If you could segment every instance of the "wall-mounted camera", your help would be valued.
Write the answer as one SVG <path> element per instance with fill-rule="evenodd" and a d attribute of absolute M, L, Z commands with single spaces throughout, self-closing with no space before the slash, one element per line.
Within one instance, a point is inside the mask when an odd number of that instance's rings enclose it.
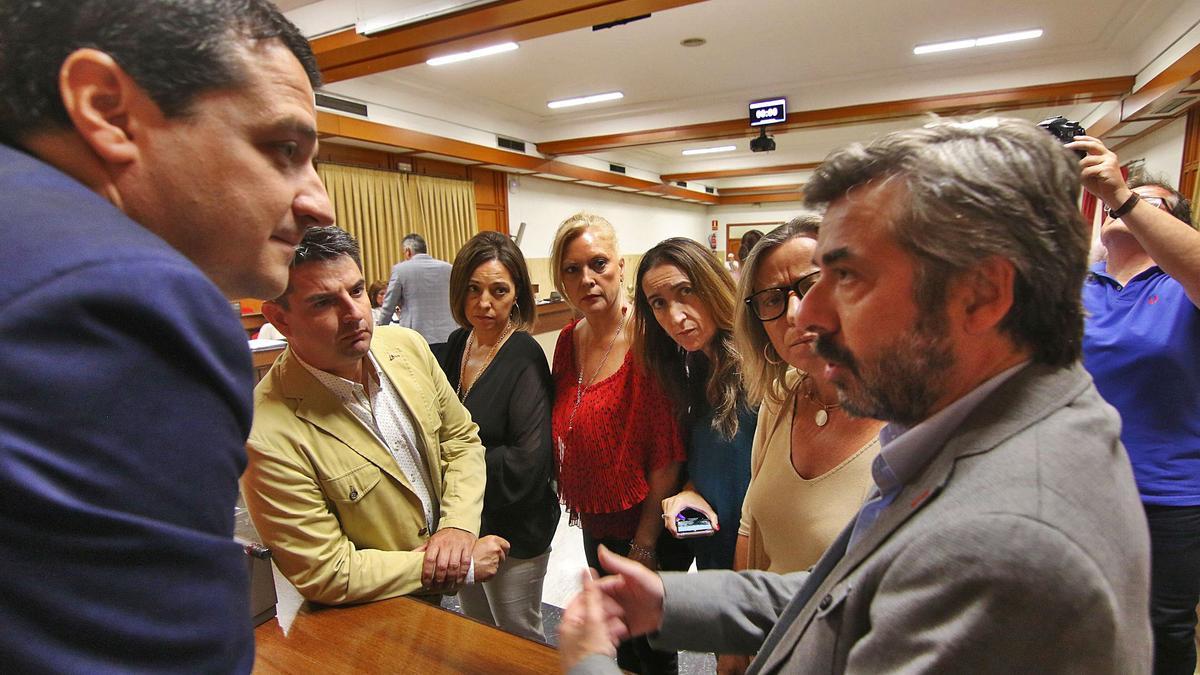
<path fill-rule="evenodd" d="M 773 137 L 767 135 L 765 128 L 761 128 L 759 136 L 750 141 L 750 148 L 752 152 L 767 152 L 776 150 L 776 143 Z"/>

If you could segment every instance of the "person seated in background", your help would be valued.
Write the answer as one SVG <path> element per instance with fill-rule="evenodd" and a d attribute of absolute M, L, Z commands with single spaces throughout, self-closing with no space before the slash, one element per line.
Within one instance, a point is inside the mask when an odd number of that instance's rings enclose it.
<path fill-rule="evenodd" d="M 373 281 L 368 288 L 368 295 L 372 310 L 372 319 L 374 324 L 379 325 L 382 314 L 382 307 L 386 294 L 387 286 L 386 282 L 380 281 Z"/>
<path fill-rule="evenodd" d="M 550 547 L 561 513 L 553 485 L 554 467 L 550 416 L 553 400 L 553 384 L 544 351 L 527 331 L 535 317 L 534 299 L 524 256 L 510 237 L 496 232 L 481 232 L 468 241 L 456 256 L 451 276 L 450 295 L 452 312 L 462 327 L 452 334 L 439 361 L 447 379 L 479 427 L 479 433 L 486 450 L 487 480 L 480 533 L 499 535 L 511 543 L 510 553 L 493 580 L 459 590 L 459 598 L 465 615 L 514 633 L 545 642 L 542 617 L 542 590 L 550 554 Z"/>
<path fill-rule="evenodd" d="M 404 260 L 394 266 L 388 284 L 377 325 L 387 325 L 393 321 L 395 312 L 400 311 L 399 324 L 421 333 L 436 355 L 441 350 L 449 335 L 457 328 L 448 302 L 451 264 L 428 255 L 427 244 L 421 235 L 413 233 L 406 236 L 402 242 Z"/>
<path fill-rule="evenodd" d="M 615 640 L 651 632 L 656 646 L 757 654 L 749 673 L 1017 672 L 1148 673 L 1152 654 L 1148 613 L 1149 545 L 1146 524 L 1115 411 L 1100 396 L 1079 361 L 1085 320 L 1080 291 L 1087 271 L 1088 230 L 1079 212 L 1080 172 L 1075 155 L 1028 121 L 992 118 L 965 123 L 936 123 L 833 151 L 804 187 L 809 205 L 826 208 L 814 254 L 820 278 L 785 314 L 792 327 L 817 334 L 816 347 L 846 412 L 887 421 L 870 497 L 811 571 L 780 575 L 755 571 L 660 575 L 604 549 L 600 561 L 613 575 L 586 582 L 584 596 L 563 615 L 564 663 L 578 673 L 615 672 L 611 660 L 586 653 L 612 654 Z"/>
<path fill-rule="evenodd" d="M 475 425 L 449 385 L 425 343 L 415 332 L 397 327 L 374 330 L 356 241 L 344 230 L 333 226 L 309 229 L 297 250 L 285 293 L 263 305 L 263 313 L 288 339 L 288 347 L 255 389 L 254 421 L 248 443 L 249 463 L 241 483 L 252 521 L 280 570 L 306 599 L 326 604 L 362 602 L 409 594 L 453 592 L 462 585 L 491 579 L 508 551 L 508 542 L 495 536 L 476 539 L 485 484 L 484 456 Z"/>
<path fill-rule="evenodd" d="M 1093 265 L 1082 297 L 1088 313 L 1083 340 L 1084 362 L 1102 396 L 1122 414 L 1121 438 L 1131 459 L 1150 532 L 1151 550 L 1150 612 L 1155 644 L 1154 670 L 1157 675 L 1194 673 L 1196 665 L 1196 607 L 1200 599 L 1200 304 L 1200 236 L 1191 221 L 1190 203 L 1166 183 L 1137 181 L 1125 184 L 1118 158 L 1097 139 L 1080 135 L 1069 147 L 1088 153 L 1081 161 L 1084 187 L 1107 206 L 1099 237 L 1108 256 Z"/>
<path fill-rule="evenodd" d="M 750 451 L 759 414 L 748 405 L 742 378 L 742 360 L 734 344 L 735 287 L 730 277 L 706 247 L 688 238 L 672 238 L 655 245 L 643 255 L 636 274 L 634 309 L 634 352 L 641 367 L 655 378 L 672 403 L 687 442 L 687 482 L 681 491 L 663 500 L 662 511 L 667 531 L 678 538 L 677 517 L 688 508 L 708 517 L 715 530 L 708 535 L 686 539 L 700 569 L 732 569 L 742 504 L 750 478 Z"/>

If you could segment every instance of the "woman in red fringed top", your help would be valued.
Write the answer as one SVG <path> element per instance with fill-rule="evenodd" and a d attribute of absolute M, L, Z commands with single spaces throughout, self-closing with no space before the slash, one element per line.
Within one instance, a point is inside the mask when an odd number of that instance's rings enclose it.
<path fill-rule="evenodd" d="M 634 361 L 630 352 L 633 310 L 622 287 L 624 264 L 618 253 L 615 234 L 609 222 L 595 215 L 575 214 L 560 225 L 552 248 L 551 269 L 556 288 L 583 317 L 562 330 L 556 347 L 552 370 L 556 389 L 552 420 L 553 438 L 558 461 L 560 497 L 583 529 L 585 552 L 590 566 L 602 574 L 596 551 L 601 544 L 652 569 L 687 570 L 692 558 L 682 542 L 664 534 L 661 501 L 679 490 L 681 465 L 686 457 L 680 430 L 666 393 Z M 643 673 L 677 673 L 675 653 L 653 651 L 643 636 L 623 643 L 618 648 L 618 663 L 623 669 Z"/>

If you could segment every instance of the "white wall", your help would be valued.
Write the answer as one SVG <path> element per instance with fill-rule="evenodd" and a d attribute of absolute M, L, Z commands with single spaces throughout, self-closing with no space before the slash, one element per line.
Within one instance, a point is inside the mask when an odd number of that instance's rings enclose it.
<path fill-rule="evenodd" d="M 1150 174 L 1163 177 L 1172 185 L 1178 188 L 1181 168 L 1186 127 L 1186 116 L 1182 116 L 1163 128 L 1136 140 L 1115 150 L 1123 164 L 1138 159 L 1144 159 L 1146 169 Z"/>
<path fill-rule="evenodd" d="M 710 229 L 706 206 L 574 184 L 522 175 L 515 191 L 510 188 L 508 210 L 510 232 L 517 233 L 521 221 L 527 224 L 521 248 L 527 258 L 548 258 L 557 226 L 569 216 L 580 211 L 587 211 L 606 218 L 616 228 L 622 255 L 640 254 L 667 237 L 683 236 L 706 242 Z"/>
<path fill-rule="evenodd" d="M 803 202 L 791 202 L 763 203 L 760 207 L 753 204 L 709 207 L 709 221 L 718 219 L 718 248 L 722 250 L 726 248 L 725 238 L 727 230 L 727 225 L 732 224 L 773 222 L 784 223 L 799 215 L 803 209 Z M 766 233 L 770 228 L 761 226 L 756 228 Z M 736 238 L 744 228 L 738 228 L 733 234 Z"/>

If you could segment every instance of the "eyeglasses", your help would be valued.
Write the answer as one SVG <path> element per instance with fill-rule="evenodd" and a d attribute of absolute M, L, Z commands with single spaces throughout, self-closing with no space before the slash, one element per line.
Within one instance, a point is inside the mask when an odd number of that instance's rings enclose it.
<path fill-rule="evenodd" d="M 1164 198 L 1148 196 L 1139 196 L 1141 201 L 1146 203 L 1154 207 L 1165 211 L 1169 211 L 1170 207 Z M 1117 210 L 1104 207 L 1103 211 L 1106 219 L 1113 219 L 1112 212 Z"/>
<path fill-rule="evenodd" d="M 817 282 L 820 277 L 820 270 L 815 270 L 800 277 L 789 285 L 764 289 L 749 296 L 745 301 L 757 319 L 763 322 L 775 320 L 783 315 L 787 309 L 789 293 L 794 293 L 798 299 L 802 299 Z"/>

